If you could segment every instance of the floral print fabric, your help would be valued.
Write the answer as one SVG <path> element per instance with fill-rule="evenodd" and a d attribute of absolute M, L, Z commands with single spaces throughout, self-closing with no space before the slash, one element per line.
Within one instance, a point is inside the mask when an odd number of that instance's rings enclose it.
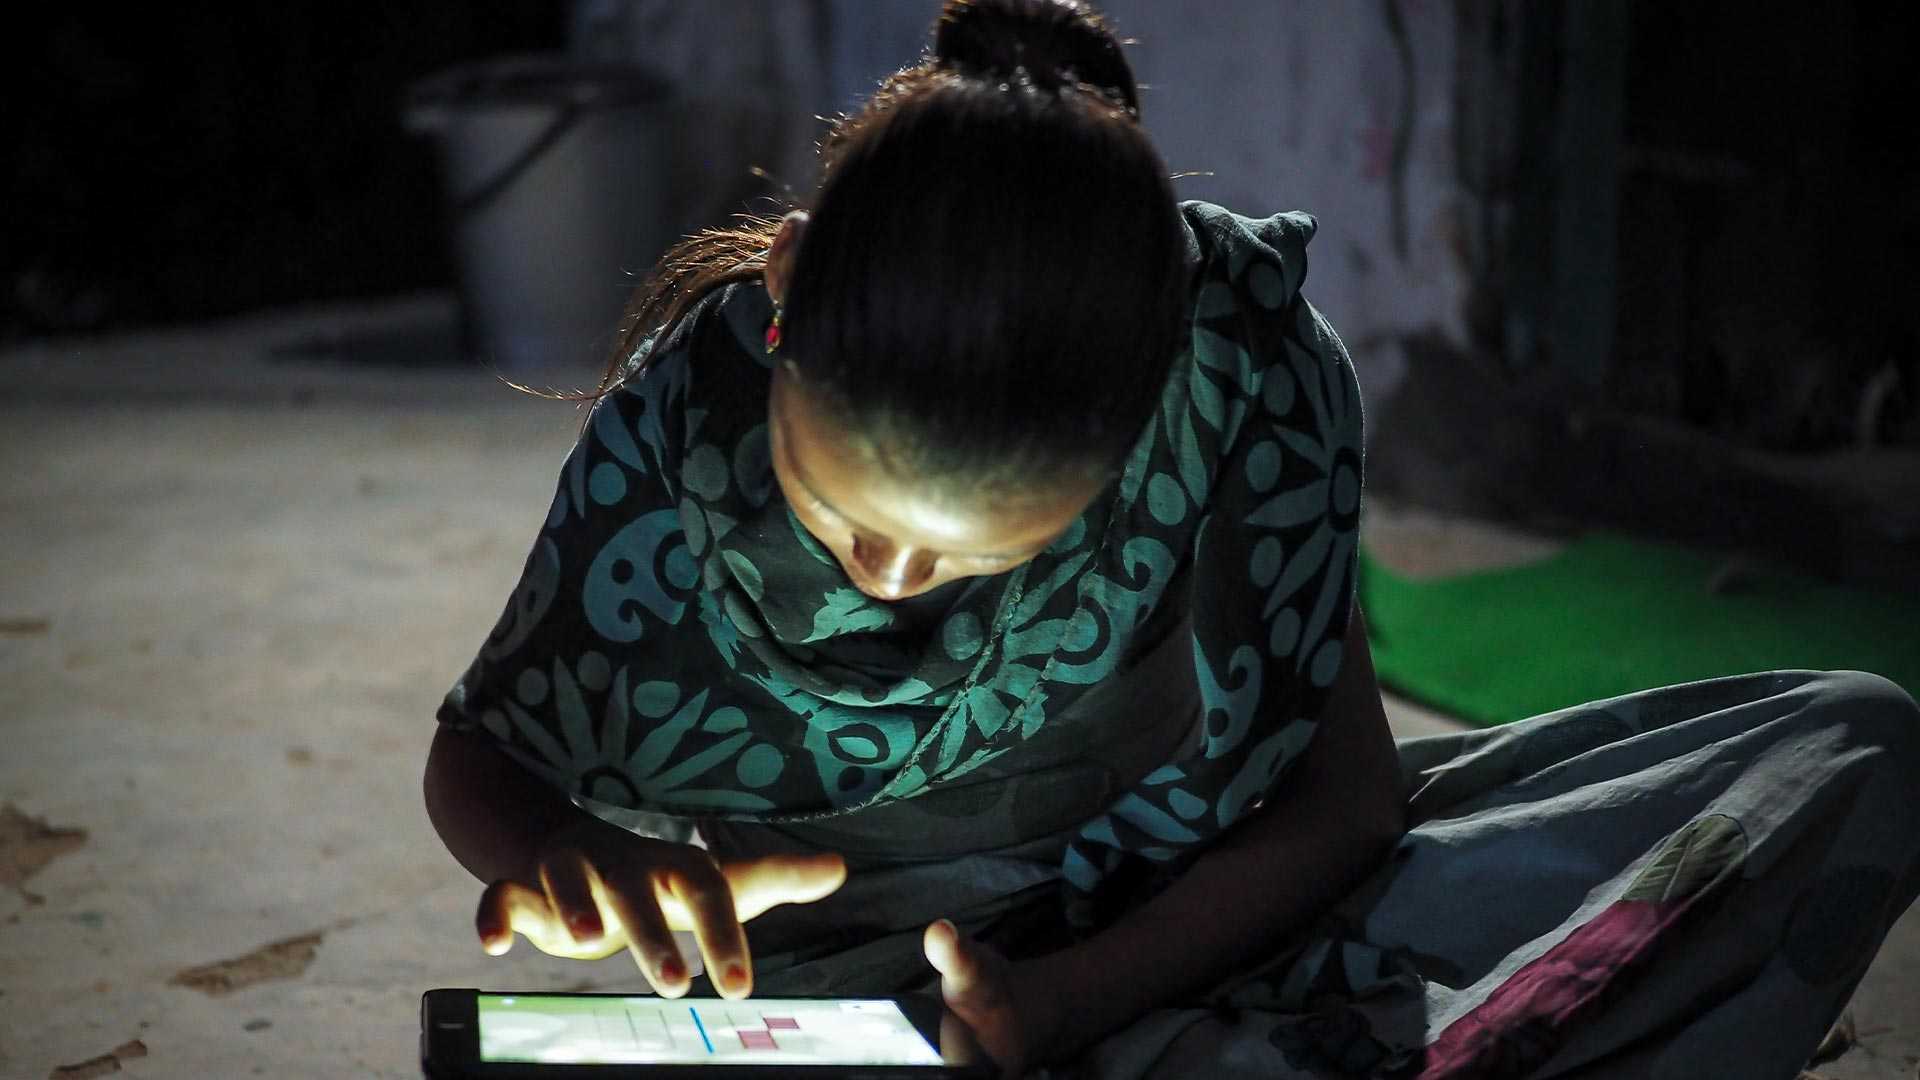
<path fill-rule="evenodd" d="M 769 464 L 766 423 L 770 362 L 758 340 L 772 310 L 759 284 L 735 284 L 706 297 L 670 334 L 649 339 L 632 358 L 644 371 L 594 406 L 587 429 L 562 466 L 555 498 L 501 619 L 438 711 L 441 722 L 489 735 L 515 760 L 569 795 L 661 814 L 776 822 L 828 819 L 929 792 L 1012 754 L 1145 645 L 1135 634 L 1163 604 L 1187 607 L 1204 731 L 1193 752 L 1165 762 L 1075 832 L 1060 869 L 1082 898 L 1127 867 L 1168 870 L 1201 849 L 1280 783 L 1315 733 L 1328 689 L 1338 675 L 1352 595 L 1362 474 L 1360 400 L 1350 360 L 1333 330 L 1300 294 L 1314 219 L 1297 212 L 1254 221 L 1201 202 L 1182 203 L 1193 297 L 1187 343 L 1119 478 L 1042 555 L 1005 574 L 964 579 L 898 604 L 863 596 L 786 507 Z M 1126 740 L 1130 726 L 1116 716 L 1111 737 Z"/>

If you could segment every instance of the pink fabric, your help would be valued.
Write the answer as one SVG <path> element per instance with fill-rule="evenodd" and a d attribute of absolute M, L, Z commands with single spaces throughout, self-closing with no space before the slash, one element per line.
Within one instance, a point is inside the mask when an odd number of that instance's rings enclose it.
<path fill-rule="evenodd" d="M 1661 902 L 1622 900 L 1611 905 L 1544 954 L 1517 971 L 1479 1005 L 1453 1023 L 1427 1048 L 1425 1068 L 1418 1074 L 1419 1080 L 1463 1080 L 1467 1078 L 1517 1077 L 1542 1063 L 1564 1040 L 1565 1027 L 1598 1002 L 1622 976 L 1643 965 L 1659 936 L 1689 907 L 1689 900 Z"/>

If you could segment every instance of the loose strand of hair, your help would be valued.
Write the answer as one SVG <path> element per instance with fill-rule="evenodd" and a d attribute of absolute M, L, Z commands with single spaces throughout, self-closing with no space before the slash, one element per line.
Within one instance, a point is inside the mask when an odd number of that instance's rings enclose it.
<path fill-rule="evenodd" d="M 652 359 L 651 353 L 634 363 L 636 352 L 649 335 L 670 333 L 684 314 L 711 291 L 735 282 L 759 279 L 764 273 L 766 256 L 782 218 L 740 213 L 738 226 L 708 228 L 679 240 L 664 253 L 635 290 L 620 321 L 615 342 L 595 391 L 562 392 L 532 387 L 495 374 L 513 390 L 550 400 L 569 401 L 589 407 L 580 427 L 583 435 L 592 412 L 590 406 L 643 373 Z"/>

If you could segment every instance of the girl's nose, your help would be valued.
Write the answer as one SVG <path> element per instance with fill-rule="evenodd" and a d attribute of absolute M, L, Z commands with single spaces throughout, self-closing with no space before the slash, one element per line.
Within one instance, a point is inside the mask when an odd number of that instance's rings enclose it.
<path fill-rule="evenodd" d="M 866 584 L 874 593 L 888 598 L 897 597 L 922 585 L 931 577 L 936 556 L 927 550 L 894 545 L 880 540 L 856 536 L 853 545 L 853 558 Z"/>

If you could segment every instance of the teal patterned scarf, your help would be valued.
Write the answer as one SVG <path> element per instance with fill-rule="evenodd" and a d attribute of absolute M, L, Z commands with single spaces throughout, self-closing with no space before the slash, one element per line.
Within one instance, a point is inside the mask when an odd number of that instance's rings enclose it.
<path fill-rule="evenodd" d="M 642 344 L 645 372 L 595 405 L 587 430 L 564 463 L 555 500 L 500 622 L 440 708 L 440 721 L 490 735 L 514 758 L 561 790 L 612 806 L 694 817 L 794 822 L 856 812 L 946 785 L 1020 747 L 1137 650 L 1133 634 L 1161 604 L 1187 605 L 1206 731 L 1199 749 L 1154 771 L 1076 833 L 1061 872 L 1083 900 L 1129 864 L 1176 869 L 1273 790 L 1312 737 L 1337 670 L 1352 597 L 1361 477 L 1361 413 L 1352 365 L 1332 329 L 1299 294 L 1314 219 L 1298 212 L 1253 221 L 1200 202 L 1183 203 L 1193 287 L 1189 341 L 1119 478 L 1041 555 L 1007 574 L 958 580 L 903 603 L 867 599 L 787 508 L 771 473 L 766 426 L 769 362 L 758 342 L 772 309 L 758 284 L 733 285 L 708 296 L 666 336 Z"/>

